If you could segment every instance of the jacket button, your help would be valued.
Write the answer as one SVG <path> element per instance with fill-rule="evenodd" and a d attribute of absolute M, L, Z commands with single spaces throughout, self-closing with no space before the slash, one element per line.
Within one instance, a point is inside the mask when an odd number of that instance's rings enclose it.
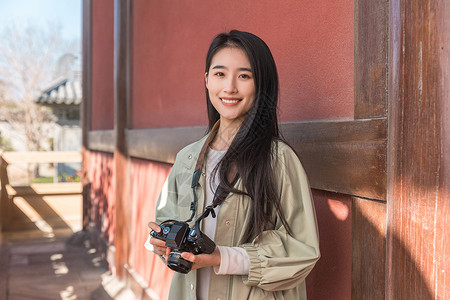
<path fill-rule="evenodd" d="M 188 159 L 192 159 L 192 154 L 189 154 Z"/>
<path fill-rule="evenodd" d="M 202 176 L 205 176 L 207 174 L 204 172 L 202 172 Z"/>
<path fill-rule="evenodd" d="M 217 300 L 221 300 L 220 296 L 219 298 L 218 296 Z"/>
<path fill-rule="evenodd" d="M 230 226 L 231 222 L 228 220 L 226 220 L 225 224 L 226 226 Z"/>
<path fill-rule="evenodd" d="M 190 286 L 191 290 L 195 289 L 194 288 L 194 285 L 192 283 Z"/>

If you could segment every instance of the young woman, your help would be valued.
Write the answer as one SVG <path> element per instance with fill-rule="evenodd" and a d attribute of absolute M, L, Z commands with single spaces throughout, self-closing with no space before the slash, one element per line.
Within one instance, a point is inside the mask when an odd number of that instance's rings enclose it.
<path fill-rule="evenodd" d="M 201 230 L 218 245 L 211 254 L 181 253 L 182 258 L 193 263 L 192 270 L 186 274 L 175 272 L 171 286 L 169 299 L 306 299 L 305 279 L 320 256 L 316 218 L 306 174 L 296 154 L 280 137 L 277 122 L 278 76 L 274 60 L 268 47 L 260 38 L 250 33 L 233 30 L 229 33 L 219 34 L 213 41 L 206 56 L 205 81 L 210 133 L 202 139 L 186 147 L 179 152 L 159 198 L 156 210 L 156 222 L 149 222 L 149 228 L 156 232 L 162 231 L 158 224 L 169 219 L 183 221 L 190 219 L 192 199 L 197 198 L 195 216 L 200 216 L 205 210 L 214 208 L 216 219 L 210 215 L 201 221 Z M 166 258 L 170 251 L 163 240 L 150 238 L 154 253 Z M 198 177 L 198 184 L 194 186 L 195 196 L 191 185 L 193 174 L 198 167 L 203 175 Z"/>

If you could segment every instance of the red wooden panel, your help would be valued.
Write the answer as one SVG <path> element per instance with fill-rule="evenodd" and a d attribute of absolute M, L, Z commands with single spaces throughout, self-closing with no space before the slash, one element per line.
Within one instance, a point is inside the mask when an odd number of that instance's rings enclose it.
<path fill-rule="evenodd" d="M 110 244 L 114 244 L 115 220 L 114 218 L 115 214 L 114 208 L 115 202 L 114 173 L 114 162 L 113 155 L 101 152 L 90 152 L 89 162 L 90 172 L 89 176 L 91 180 L 90 197 L 91 201 L 90 216 L 90 220 L 95 223 L 97 228 Z"/>
<path fill-rule="evenodd" d="M 351 263 L 352 259 L 351 255 L 352 223 L 352 201 L 350 196 L 335 193 L 313 190 L 314 201 L 316 210 L 319 229 L 320 245 L 321 257 L 313 270 L 306 280 L 307 286 L 308 300 L 321 300 L 325 299 L 342 300 L 346 300 L 351 299 Z"/>
<path fill-rule="evenodd" d="M 113 45 L 114 23 L 114 1 L 108 0 L 96 0 L 92 2 L 92 38 L 91 42 L 92 50 L 92 91 L 91 95 L 92 99 L 91 108 L 91 130 L 114 129 L 114 124 L 113 112 L 114 104 L 114 92 L 113 65 L 114 49 Z"/>
<path fill-rule="evenodd" d="M 144 248 L 144 244 L 148 236 L 149 232 L 147 224 L 155 219 L 155 212 L 156 202 L 165 180 L 170 170 L 171 165 L 162 163 L 150 162 L 133 158 L 132 162 L 130 178 L 130 197 L 127 204 L 131 207 L 130 226 L 130 232 L 129 236 L 131 245 L 129 255 L 129 265 L 135 269 L 149 284 L 150 288 L 159 295 L 162 300 L 167 298 L 173 271 L 172 272 L 166 267 L 158 257 Z"/>
<path fill-rule="evenodd" d="M 132 82 L 131 127 L 136 128 L 206 125 L 206 111 L 204 91 L 204 59 L 210 42 L 217 33 L 237 29 L 253 32 L 265 40 L 273 52 L 279 70 L 281 94 L 280 99 L 281 120 L 288 121 L 353 118 L 354 102 L 354 70 L 354 0 L 339 0 L 333 1 L 319 0 L 315 1 L 297 0 L 277 1 L 267 0 L 207 2 L 199 0 L 191 1 L 175 1 L 137 0 L 133 2 Z"/>
<path fill-rule="evenodd" d="M 352 295 L 351 299 L 367 300 L 376 299 L 384 299 L 385 291 L 385 273 L 386 251 L 386 203 L 374 201 L 366 199 L 354 197 L 352 204 Z"/>

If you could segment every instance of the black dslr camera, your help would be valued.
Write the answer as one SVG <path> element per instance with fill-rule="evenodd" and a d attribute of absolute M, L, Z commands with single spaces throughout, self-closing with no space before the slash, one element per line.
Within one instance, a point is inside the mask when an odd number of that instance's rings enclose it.
<path fill-rule="evenodd" d="M 192 269 L 192 262 L 186 260 L 181 257 L 181 252 L 189 252 L 195 255 L 200 254 L 210 254 L 214 252 L 216 246 L 214 242 L 200 230 L 200 221 L 211 214 L 214 219 L 216 216 L 214 209 L 217 205 L 211 205 L 207 206 L 202 214 L 197 219 L 193 228 L 190 228 L 188 224 L 193 218 L 195 216 L 197 204 L 197 198 L 196 187 L 198 183 L 201 169 L 197 168 L 193 175 L 191 187 L 193 190 L 193 201 L 190 208 L 192 212 L 191 216 L 186 222 L 172 220 L 168 220 L 163 222 L 159 225 L 162 230 L 158 233 L 152 230 L 149 234 L 153 237 L 165 241 L 165 245 L 171 248 L 167 261 L 167 264 L 169 268 L 180 273 L 186 274 Z M 223 189 L 219 186 L 216 191 L 214 198 L 218 195 L 223 193 Z M 199 158 L 199 160 L 203 161 L 203 157 Z"/>
<path fill-rule="evenodd" d="M 181 252 L 190 252 L 196 255 L 199 254 L 210 254 L 214 252 L 216 245 L 212 240 L 199 229 L 199 220 L 196 221 L 194 228 L 190 228 L 187 222 L 168 220 L 160 224 L 161 231 L 158 233 L 154 231 L 151 231 L 150 235 L 155 238 L 165 241 L 166 246 L 171 248 L 171 251 L 168 257 L 167 262 L 168 267 L 175 271 L 185 274 L 191 270 L 192 266 L 192 262 L 188 261 L 181 257 Z"/>

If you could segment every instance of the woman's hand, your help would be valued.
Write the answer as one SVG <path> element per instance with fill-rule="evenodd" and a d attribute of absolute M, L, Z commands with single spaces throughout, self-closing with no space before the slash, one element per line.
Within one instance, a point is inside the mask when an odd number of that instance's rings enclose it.
<path fill-rule="evenodd" d="M 155 238 L 151 237 L 150 239 L 150 243 L 153 247 L 153 252 L 158 255 L 165 255 L 166 259 L 170 252 L 170 247 L 166 247 L 165 242 L 165 241 Z M 160 226 L 157 223 L 153 222 L 148 222 L 148 227 L 152 230 L 159 233 L 161 230 Z"/>
<path fill-rule="evenodd" d="M 201 254 L 195 255 L 191 253 L 187 252 L 183 252 L 181 255 L 184 259 L 193 262 L 192 270 L 197 269 L 209 266 L 219 266 L 220 264 L 221 258 L 219 249 L 216 247 L 213 253 L 209 254 Z"/>

